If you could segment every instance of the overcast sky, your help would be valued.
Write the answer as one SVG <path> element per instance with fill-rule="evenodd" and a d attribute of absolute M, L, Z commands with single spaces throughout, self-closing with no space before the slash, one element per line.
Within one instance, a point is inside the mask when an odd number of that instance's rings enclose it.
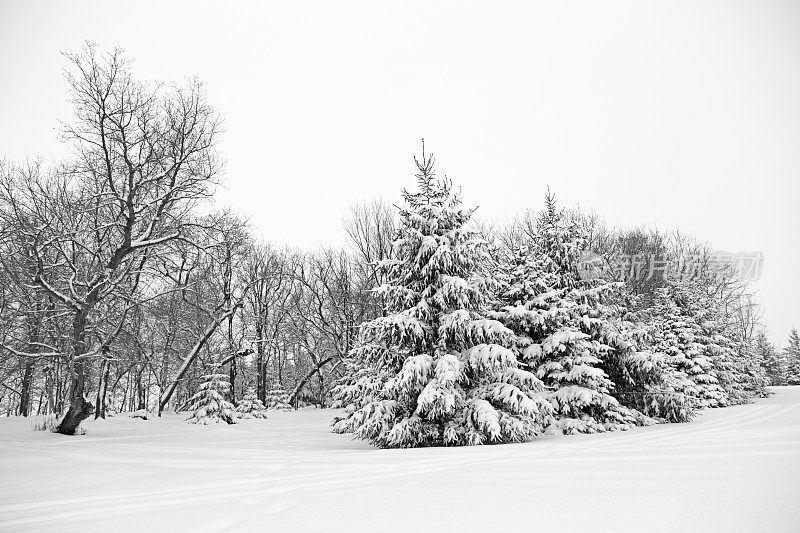
<path fill-rule="evenodd" d="M 266 240 L 302 247 L 344 243 L 341 220 L 351 203 L 379 197 L 398 202 L 400 187 L 414 186 L 412 160 L 422 136 L 436 155 L 440 174 L 448 174 L 482 218 L 502 220 L 539 205 L 548 184 L 564 205 L 581 204 L 614 225 L 655 225 L 666 229 L 678 226 L 726 251 L 763 252 L 763 277 L 757 284 L 772 338 L 784 344 L 789 328 L 800 323 L 800 2 L 771 0 L 700 2 L 417 2 L 45 2 L 0 0 L 0 156 L 13 160 L 41 156 L 56 161 L 64 152 L 54 133 L 59 119 L 70 120 L 60 51 L 77 51 L 87 39 L 107 50 L 120 45 L 134 61 L 134 73 L 139 78 L 172 82 L 195 74 L 205 82 L 210 102 L 224 115 L 226 132 L 219 146 L 226 161 L 226 186 L 218 200 L 251 217 L 254 228 Z"/>

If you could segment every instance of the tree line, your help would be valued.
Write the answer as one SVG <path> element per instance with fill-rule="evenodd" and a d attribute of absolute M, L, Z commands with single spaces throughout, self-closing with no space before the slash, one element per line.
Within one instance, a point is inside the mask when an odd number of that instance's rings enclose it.
<path fill-rule="evenodd" d="M 402 370 L 408 346 L 395 346 L 394 363 L 382 366 L 363 357 L 368 324 L 390 324 L 408 295 L 397 288 L 398 271 L 411 249 L 401 243 L 411 212 L 380 201 L 356 204 L 344 221 L 350 246 L 307 251 L 273 246 L 257 238 L 244 219 L 231 211 L 208 209 L 223 168 L 216 148 L 221 122 L 198 80 L 167 88 L 136 81 L 121 50 L 104 55 L 89 47 L 70 58 L 68 81 L 75 118 L 60 129 L 72 156 L 52 169 L 38 163 L 0 162 L 0 413 L 10 415 L 57 414 L 59 433 L 74 434 L 83 419 L 124 411 L 185 410 L 211 366 L 224 370 L 229 380 L 228 399 L 236 404 L 251 386 L 263 404 L 271 388 L 286 388 L 291 405 L 350 405 L 350 414 L 358 412 L 376 398 L 365 387 L 382 385 Z M 690 384 L 662 371 L 671 365 L 641 353 L 674 353 L 677 340 L 692 327 L 693 343 L 713 347 L 708 359 L 721 403 L 736 403 L 762 393 L 767 373 L 774 383 L 791 382 L 789 365 L 768 342 L 758 304 L 749 296 L 747 284 L 730 274 L 722 275 L 707 263 L 690 279 L 605 272 L 606 282 L 583 280 L 577 271 L 583 253 L 591 250 L 607 265 L 622 257 L 645 255 L 645 270 L 656 255 L 677 266 L 686 256 L 711 258 L 713 249 L 679 233 L 607 228 L 598 217 L 583 212 L 558 210 L 549 195 L 545 209 L 552 227 L 544 232 L 541 212 L 528 211 L 503 228 L 483 225 L 462 214 L 457 217 L 470 236 L 463 244 L 478 256 L 463 258 L 465 280 L 480 272 L 486 286 L 473 294 L 448 271 L 455 297 L 448 305 L 493 317 L 520 340 L 507 307 L 524 306 L 519 294 L 539 297 L 533 279 L 563 294 L 546 304 L 556 317 L 551 334 L 565 327 L 583 334 L 570 341 L 593 351 L 605 376 L 594 389 L 632 410 L 621 417 L 658 416 L 693 408 L 677 394 L 713 403 L 714 387 L 697 385 L 707 370 L 699 359 L 681 371 Z M 540 377 L 532 361 L 519 361 L 519 369 L 531 370 L 543 387 L 558 390 L 571 362 L 554 361 Z M 450 202 L 451 189 L 427 178 L 420 180 L 422 199 Z M 592 301 L 590 327 L 579 324 L 573 310 Z M 620 330 L 612 351 L 606 322 Z M 432 160 L 423 156 L 420 173 L 433 172 Z M 551 239 L 551 257 L 543 252 L 543 239 Z M 579 429 L 606 422 L 594 420 L 572 426 Z M 432 342 L 423 332 L 417 347 Z M 563 290 L 589 291 L 578 297 Z M 427 212 L 429 226 L 436 213 Z"/>
<path fill-rule="evenodd" d="M 334 420 L 334 431 L 355 435 L 380 447 L 448 446 L 528 441 L 543 433 L 589 433 L 622 430 L 638 425 L 690 421 L 699 410 L 743 403 L 768 395 L 769 348 L 760 311 L 749 290 L 743 255 L 737 262 L 680 233 L 665 234 L 656 230 L 608 230 L 597 217 L 559 207 L 548 190 L 543 209 L 525 214 L 507 227 L 490 228 L 473 223 L 474 208 L 463 207 L 460 194 L 449 179 L 437 179 L 432 155 L 426 156 L 423 143 L 422 159 L 416 159 L 418 188 L 404 191 L 393 257 L 377 262 L 384 281 L 374 291 L 384 299 L 384 314 L 362 324 L 358 341 L 350 355 L 348 372 L 335 391 L 337 405 L 345 411 Z"/>

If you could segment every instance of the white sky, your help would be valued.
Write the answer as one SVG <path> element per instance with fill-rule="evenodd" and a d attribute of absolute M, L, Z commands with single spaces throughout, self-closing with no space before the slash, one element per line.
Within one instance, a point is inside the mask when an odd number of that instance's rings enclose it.
<path fill-rule="evenodd" d="M 205 81 L 210 101 L 224 114 L 226 132 L 219 147 L 226 160 L 227 189 L 219 195 L 220 201 L 249 216 L 263 239 L 303 247 L 343 243 L 342 216 L 353 202 L 379 197 L 398 202 L 400 187 L 414 185 L 412 159 L 422 136 L 437 157 L 439 172 L 452 178 L 481 217 L 503 220 L 529 207 L 538 208 L 548 184 L 564 205 L 582 204 L 615 225 L 656 225 L 666 229 L 677 226 L 727 251 L 761 251 L 765 258 L 759 290 L 773 339 L 784 345 L 789 327 L 800 324 L 800 251 L 798 247 L 800 184 L 800 2 L 770 0 L 698 2 L 442 2 L 19 2 L 0 0 L 0 156 L 14 160 L 39 156 L 58 158 L 64 151 L 55 134 L 58 119 L 70 119 L 60 51 L 77 51 L 87 39 L 106 49 L 121 45 L 133 59 L 136 77 L 173 82 L 195 74 Z"/>

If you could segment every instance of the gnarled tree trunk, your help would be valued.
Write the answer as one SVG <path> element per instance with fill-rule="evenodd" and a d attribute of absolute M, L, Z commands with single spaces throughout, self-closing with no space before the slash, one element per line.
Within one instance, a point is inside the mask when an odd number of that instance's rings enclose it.
<path fill-rule="evenodd" d="M 74 435 L 81 422 L 93 414 L 94 408 L 92 404 L 85 398 L 85 383 L 86 379 L 84 363 L 78 362 L 73 369 L 74 374 L 71 379 L 70 394 L 70 404 L 66 414 L 58 426 L 56 431 L 61 434 L 68 435 Z"/>
<path fill-rule="evenodd" d="M 70 397 L 70 404 L 66 414 L 57 427 L 56 432 L 65 435 L 74 435 L 81 422 L 93 414 L 94 406 L 85 398 L 86 374 L 86 368 L 82 360 L 74 359 L 70 370 L 71 376 Z M 76 358 L 86 352 L 85 331 L 87 321 L 86 312 L 77 312 L 73 322 L 73 353 Z"/>

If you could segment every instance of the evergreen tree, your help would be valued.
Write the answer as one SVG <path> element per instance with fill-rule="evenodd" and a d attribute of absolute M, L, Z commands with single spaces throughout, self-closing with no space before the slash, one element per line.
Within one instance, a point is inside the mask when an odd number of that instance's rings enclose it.
<path fill-rule="evenodd" d="M 761 363 L 753 347 L 753 343 L 741 337 L 740 332 L 726 314 L 720 303 L 713 298 L 705 297 L 700 300 L 702 309 L 696 311 L 696 316 L 701 327 L 702 334 L 697 340 L 704 345 L 714 365 L 719 383 L 727 395 L 727 406 L 746 403 L 757 397 L 767 397 L 766 387 L 767 379 L 761 367 Z"/>
<path fill-rule="evenodd" d="M 742 397 L 746 403 L 756 398 L 766 398 L 771 394 L 767 387 L 770 383 L 770 379 L 767 375 L 765 368 L 764 355 L 759 346 L 758 335 L 754 338 L 744 338 L 741 333 L 741 329 L 734 325 L 733 321 L 728 321 L 726 330 L 727 336 L 734 342 L 734 350 L 733 361 L 740 369 L 738 385 Z M 730 397 L 732 392 L 728 391 Z"/>
<path fill-rule="evenodd" d="M 253 388 L 249 388 L 243 398 L 239 402 L 236 408 L 237 414 L 244 418 L 259 418 L 263 419 L 267 417 L 266 407 L 257 396 L 256 392 Z"/>
<path fill-rule="evenodd" d="M 266 409 L 281 410 L 292 410 L 292 408 L 288 401 L 289 400 L 289 396 L 280 383 L 276 381 L 272 388 L 268 392 L 265 397 Z"/>
<path fill-rule="evenodd" d="M 486 317 L 492 292 L 487 243 L 468 227 L 473 210 L 460 207 L 460 200 L 448 180 L 435 180 L 432 157 L 424 156 L 417 161 L 418 192 L 403 191 L 405 206 L 400 210 L 401 222 L 394 245 L 395 259 L 382 261 L 378 265 L 388 282 L 375 290 L 386 302 L 385 315 L 362 325 L 351 357 L 363 369 L 357 379 L 345 384 L 337 391 L 340 402 L 351 400 L 344 416 L 334 422 L 334 431 L 349 432 L 380 447 L 404 447 L 481 444 L 528 441 L 543 431 L 552 410 L 541 394 L 541 381 L 521 366 L 514 351 L 515 335 L 500 323 Z"/>
<path fill-rule="evenodd" d="M 767 379 L 751 339 L 745 338 L 734 314 L 730 312 L 722 293 L 709 289 L 709 285 L 700 280 L 684 281 L 670 281 L 673 296 L 685 315 L 690 316 L 698 327 L 694 332 L 694 340 L 704 349 L 704 354 L 713 364 L 713 373 L 725 393 L 726 398 L 724 402 L 715 406 L 741 404 L 749 402 L 754 398 L 767 396 Z"/>
<path fill-rule="evenodd" d="M 777 386 L 786 384 L 787 370 L 787 363 L 785 354 L 777 350 L 767 337 L 766 333 L 762 332 L 757 337 L 755 343 L 755 350 L 758 354 L 770 385 Z"/>
<path fill-rule="evenodd" d="M 691 383 L 685 374 L 671 365 L 667 356 L 651 349 L 653 328 L 645 322 L 638 313 L 628 312 L 625 317 L 612 323 L 609 328 L 616 333 L 610 335 L 609 344 L 615 347 L 614 356 L 607 358 L 603 367 L 616 386 L 613 395 L 624 405 L 658 421 L 670 423 L 688 422 L 693 419 L 695 412 L 692 400 L 684 391 Z"/>
<path fill-rule="evenodd" d="M 795 327 L 791 329 L 789 337 L 789 346 L 785 349 L 786 369 L 786 383 L 789 385 L 800 385 L 800 335 Z"/>
<path fill-rule="evenodd" d="M 738 339 L 736 334 L 732 332 L 731 336 L 735 341 L 733 360 L 739 369 L 739 377 L 737 384 L 738 394 L 733 394 L 727 389 L 729 396 L 738 396 L 740 403 L 745 403 L 757 398 L 767 398 L 770 394 L 768 387 L 770 380 L 766 373 L 762 354 L 757 347 L 755 339 L 747 340 Z"/>
<path fill-rule="evenodd" d="M 193 413 L 186 422 L 205 425 L 222 422 L 232 424 L 236 422 L 236 415 L 234 406 L 225 399 L 230 390 L 230 384 L 227 375 L 217 372 L 219 366 L 213 365 L 210 373 L 205 375 L 197 393 L 190 399 L 192 403 L 190 409 Z"/>
<path fill-rule="evenodd" d="M 579 258 L 584 245 L 584 238 L 580 229 L 557 208 L 553 197 L 548 193 L 545 210 L 539 218 L 533 244 L 514 251 L 512 260 L 504 269 L 504 286 L 500 298 L 500 307 L 494 316 L 515 332 L 518 338 L 516 345 L 518 355 L 552 391 L 550 397 L 557 419 L 557 428 L 566 433 L 589 433 L 626 428 L 651 421 L 634 410 L 626 408 L 613 396 L 614 385 L 602 367 L 613 357 L 621 368 L 637 364 L 635 350 L 610 324 L 619 309 L 604 304 L 604 300 L 620 289 L 622 285 L 598 280 L 581 280 L 578 271 Z"/>
<path fill-rule="evenodd" d="M 688 381 L 680 379 L 675 383 L 676 391 L 686 394 L 694 399 L 695 406 L 699 408 L 726 406 L 728 399 L 727 394 L 720 385 L 716 375 L 715 365 L 710 355 L 710 350 L 705 343 L 707 336 L 700 324 L 695 309 L 689 305 L 687 288 L 675 282 L 666 287 L 657 289 L 651 314 L 654 326 L 653 335 L 653 349 L 665 355 L 669 364 L 675 369 L 685 375 Z"/>

